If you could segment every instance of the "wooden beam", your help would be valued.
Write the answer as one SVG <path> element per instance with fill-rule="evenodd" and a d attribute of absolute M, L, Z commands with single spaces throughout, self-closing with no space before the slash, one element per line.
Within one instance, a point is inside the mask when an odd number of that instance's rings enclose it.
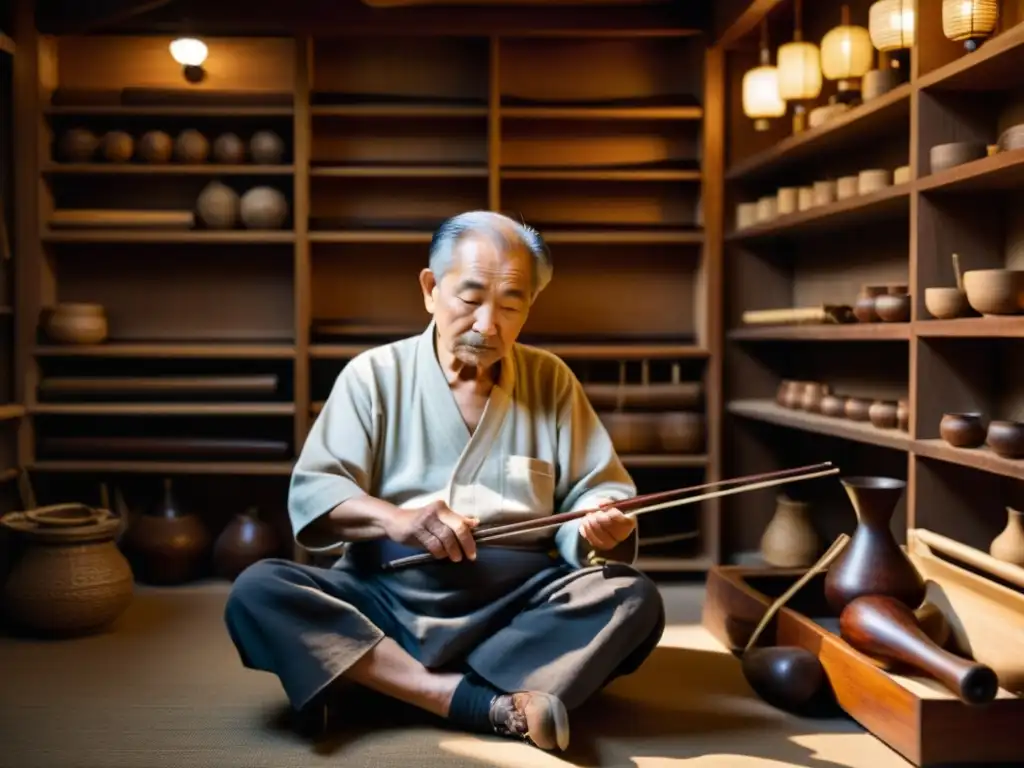
<path fill-rule="evenodd" d="M 734 48 L 756 28 L 765 17 L 775 8 L 784 2 L 784 0 L 752 0 L 730 24 L 721 31 L 716 40 L 716 45 L 724 49 Z"/>
<path fill-rule="evenodd" d="M 50 34 L 81 34 L 92 33 L 124 23 L 134 18 L 172 4 L 174 0 L 90 0 L 84 3 L 77 0 L 44 0 L 38 4 L 37 21 L 41 31 Z"/>

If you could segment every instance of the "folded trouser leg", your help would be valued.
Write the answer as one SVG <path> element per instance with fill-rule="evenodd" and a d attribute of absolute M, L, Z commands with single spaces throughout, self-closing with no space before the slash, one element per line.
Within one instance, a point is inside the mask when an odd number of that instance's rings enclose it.
<path fill-rule="evenodd" d="M 225 610 L 225 623 L 245 667 L 273 673 L 278 677 L 292 706 L 301 711 L 319 693 L 339 677 L 387 635 L 410 650 L 403 631 L 379 597 L 378 588 L 372 579 L 359 579 L 347 571 L 319 568 L 277 559 L 261 561 L 248 568 L 234 582 Z"/>

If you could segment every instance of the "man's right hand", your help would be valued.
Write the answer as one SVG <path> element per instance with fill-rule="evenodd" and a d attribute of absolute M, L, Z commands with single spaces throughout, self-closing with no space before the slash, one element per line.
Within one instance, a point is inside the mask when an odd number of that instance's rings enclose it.
<path fill-rule="evenodd" d="M 447 558 L 455 562 L 461 561 L 464 556 L 476 560 L 476 545 L 472 532 L 478 523 L 476 519 L 462 516 L 454 512 L 443 501 L 436 501 L 417 509 L 399 509 L 397 514 L 389 522 L 387 534 L 390 539 L 406 546 L 422 546 L 438 559 Z"/>

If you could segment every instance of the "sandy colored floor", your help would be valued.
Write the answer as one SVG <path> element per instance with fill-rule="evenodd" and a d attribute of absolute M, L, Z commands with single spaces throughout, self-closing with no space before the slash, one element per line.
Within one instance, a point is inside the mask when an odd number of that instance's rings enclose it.
<path fill-rule="evenodd" d="M 568 753 L 557 757 L 512 741 L 449 732 L 418 716 L 380 714 L 377 709 L 358 707 L 354 720 L 333 723 L 323 737 L 301 736 L 290 724 L 280 687 L 274 677 L 242 669 L 222 625 L 222 611 L 228 588 L 222 584 L 162 590 L 140 589 L 131 609 L 110 634 L 72 641 L 42 642 L 0 637 L 0 768 L 311 768 L 319 765 L 352 768 L 482 768 L 553 768 L 557 766 L 618 766 L 643 768 L 780 768 L 784 766 L 890 768 L 909 764 L 849 720 L 806 721 L 782 714 L 755 698 L 740 674 L 738 662 L 699 626 L 702 587 L 665 586 L 670 623 L 661 646 L 638 673 L 617 683 L 573 716 L 573 743 Z"/>

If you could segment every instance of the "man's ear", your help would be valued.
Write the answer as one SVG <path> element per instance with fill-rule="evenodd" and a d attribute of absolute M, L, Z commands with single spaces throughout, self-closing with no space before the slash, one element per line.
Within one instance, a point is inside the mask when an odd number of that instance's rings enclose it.
<path fill-rule="evenodd" d="M 425 309 L 431 314 L 434 314 L 436 300 L 435 293 L 439 287 L 436 279 L 432 271 L 428 268 L 424 268 L 419 275 L 419 279 L 423 296 Z"/>

